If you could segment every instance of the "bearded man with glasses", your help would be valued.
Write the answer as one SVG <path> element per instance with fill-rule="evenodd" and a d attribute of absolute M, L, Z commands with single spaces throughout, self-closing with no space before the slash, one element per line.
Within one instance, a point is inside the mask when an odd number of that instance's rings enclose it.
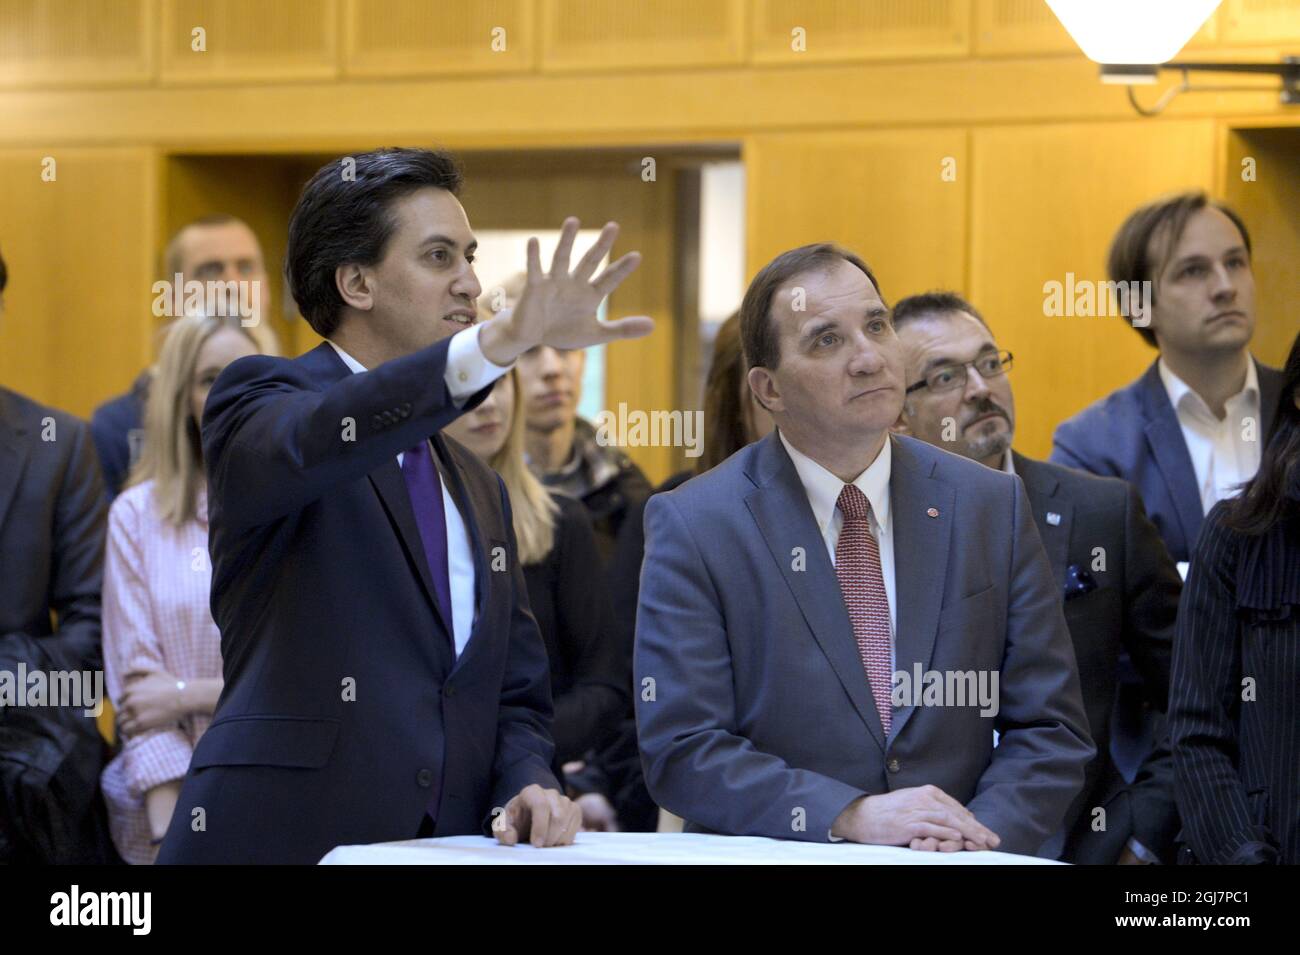
<path fill-rule="evenodd" d="M 1010 380 L 1012 353 L 999 349 L 991 331 L 973 305 L 951 292 L 934 292 L 902 299 L 893 310 L 894 327 L 904 349 L 907 384 L 903 411 L 894 430 L 1021 478 L 1058 586 L 1077 660 L 1085 708 L 1098 753 L 1086 768 L 1085 783 L 1060 829 L 1038 854 L 1077 863 L 1172 862 L 1178 822 L 1173 793 L 1172 761 L 1165 737 L 1145 758 L 1131 784 L 1121 775 L 1110 752 L 1111 720 L 1116 701 L 1121 651 L 1127 651 L 1140 675 L 1149 704 L 1163 712 L 1167 703 L 1172 641 L 1181 583 L 1175 565 L 1133 486 L 1024 456 L 1012 450 L 1016 408 Z"/>

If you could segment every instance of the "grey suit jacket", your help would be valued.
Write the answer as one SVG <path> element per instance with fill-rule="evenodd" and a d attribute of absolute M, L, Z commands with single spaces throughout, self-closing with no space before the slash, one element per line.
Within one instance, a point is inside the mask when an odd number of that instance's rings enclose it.
<path fill-rule="evenodd" d="M 895 710 L 891 735 L 885 740 L 831 560 L 792 462 L 775 432 L 675 491 L 650 498 L 645 518 L 647 544 L 640 589 L 635 656 L 638 728 L 647 784 L 657 803 L 688 821 L 688 829 L 826 842 L 836 816 L 857 797 L 932 783 L 964 804 L 1001 837 L 1003 851 L 1032 854 L 1061 823 L 1094 753 L 1081 700 L 1076 664 L 1058 592 L 1019 480 L 914 440 L 895 436 L 890 486 L 897 602 L 896 671 L 970 671 L 999 677 L 996 715 L 981 717 L 978 703 L 962 706 L 907 705 Z"/>

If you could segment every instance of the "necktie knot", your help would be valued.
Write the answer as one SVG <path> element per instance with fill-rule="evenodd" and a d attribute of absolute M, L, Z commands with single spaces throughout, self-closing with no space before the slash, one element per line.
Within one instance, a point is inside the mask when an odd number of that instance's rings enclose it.
<path fill-rule="evenodd" d="M 869 500 L 855 484 L 845 484 L 841 491 L 837 501 L 837 506 L 844 516 L 845 520 L 864 520 L 868 518 L 871 509 Z"/>

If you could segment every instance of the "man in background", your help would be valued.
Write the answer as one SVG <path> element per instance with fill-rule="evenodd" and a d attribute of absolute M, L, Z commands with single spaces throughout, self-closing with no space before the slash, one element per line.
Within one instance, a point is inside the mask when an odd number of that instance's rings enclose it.
<path fill-rule="evenodd" d="M 1183 576 L 1206 512 L 1255 474 L 1281 389 L 1282 373 L 1256 362 L 1249 349 L 1256 321 L 1251 241 L 1246 225 L 1235 211 L 1200 192 L 1188 192 L 1153 202 L 1132 212 L 1112 239 L 1107 266 L 1110 281 L 1128 283 L 1128 318 L 1141 338 L 1160 353 L 1141 378 L 1103 398 L 1058 426 L 1050 460 L 1097 475 L 1123 478 L 1133 484 Z M 1117 764 L 1130 780 L 1162 732 L 1163 719 L 1150 709 L 1133 666 L 1126 660 L 1121 663 L 1121 694 L 1115 735 Z M 1149 295 L 1133 294 L 1148 282 Z"/>
<path fill-rule="evenodd" d="M 1256 362 L 1248 349 L 1257 322 L 1250 236 L 1238 213 L 1198 191 L 1156 201 L 1133 212 L 1116 233 L 1107 256 L 1110 281 L 1150 285 L 1150 308 L 1133 307 L 1134 295 L 1128 295 L 1133 329 L 1160 353 L 1142 377 L 1089 406 L 1057 427 L 1051 461 L 1097 474 L 1122 478 L 1134 484 L 1176 563 L 1187 562 L 1207 511 L 1255 474 L 1282 383 L 1282 372 Z"/>
<path fill-rule="evenodd" d="M 240 219 L 226 214 L 216 214 L 195 220 L 179 229 L 171 238 L 164 253 L 165 281 L 171 285 L 179 274 L 182 282 L 258 283 L 258 314 L 247 318 L 252 324 L 247 326 L 264 354 L 277 355 L 279 350 L 275 334 L 267 318 L 271 313 L 268 296 L 270 290 L 261 245 L 250 227 Z M 119 493 L 138 454 L 138 444 L 143 434 L 143 413 L 153 372 L 151 368 L 141 372 L 126 393 L 105 402 L 94 410 L 91 420 L 91 431 L 103 471 L 109 501 Z"/>
<path fill-rule="evenodd" d="M 1021 478 L 1053 572 L 1074 647 L 1085 708 L 1098 754 L 1087 767 L 1084 787 L 1066 815 L 1065 825 L 1043 849 L 1043 854 L 1074 863 L 1173 862 L 1177 824 L 1170 753 L 1165 746 L 1146 756 L 1134 785 L 1125 784 L 1109 752 L 1111 715 L 1115 705 L 1120 651 L 1127 650 L 1142 677 L 1142 688 L 1151 707 L 1166 710 L 1173 634 L 1181 585 L 1176 569 L 1132 485 L 1028 458 L 1012 450 L 1016 417 L 1009 352 L 1001 351 L 983 318 L 970 303 L 948 291 L 906 297 L 893 308 L 894 325 L 904 349 L 909 385 L 896 431 Z"/>

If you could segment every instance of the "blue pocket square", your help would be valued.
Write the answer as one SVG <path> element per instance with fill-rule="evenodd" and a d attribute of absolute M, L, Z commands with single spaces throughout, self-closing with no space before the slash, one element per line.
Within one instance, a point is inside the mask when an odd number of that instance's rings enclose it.
<path fill-rule="evenodd" d="M 1098 585 L 1095 579 L 1089 571 L 1077 564 L 1071 564 L 1066 571 L 1064 587 L 1064 599 L 1068 600 L 1088 593 L 1096 589 Z"/>

